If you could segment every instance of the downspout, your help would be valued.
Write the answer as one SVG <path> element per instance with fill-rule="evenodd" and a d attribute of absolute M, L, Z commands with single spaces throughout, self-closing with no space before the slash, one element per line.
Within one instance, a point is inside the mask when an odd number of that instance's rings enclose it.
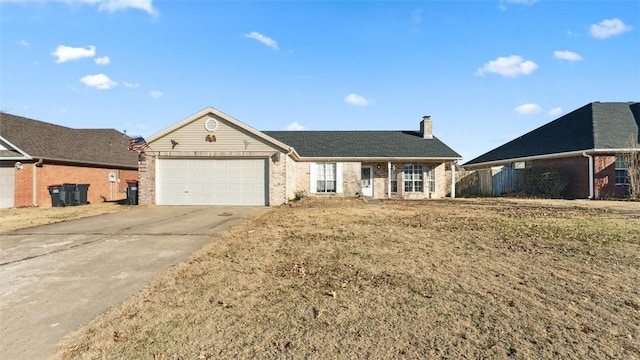
<path fill-rule="evenodd" d="M 456 189 L 455 188 L 456 180 L 455 176 L 456 161 L 453 161 L 451 164 L 451 174 L 452 172 L 451 181 L 451 193 L 450 197 L 453 198 L 455 198 Z"/>
<path fill-rule="evenodd" d="M 35 163 L 33 164 L 32 169 L 32 203 L 33 207 L 38 207 L 37 186 L 38 182 L 37 181 L 37 168 L 42 166 L 43 160 L 44 159 L 40 159 Z"/>
<path fill-rule="evenodd" d="M 583 156 L 589 159 L 589 194 L 588 199 L 593 199 L 594 197 L 594 161 L 593 156 L 586 153 L 586 151 L 582 153 Z"/>

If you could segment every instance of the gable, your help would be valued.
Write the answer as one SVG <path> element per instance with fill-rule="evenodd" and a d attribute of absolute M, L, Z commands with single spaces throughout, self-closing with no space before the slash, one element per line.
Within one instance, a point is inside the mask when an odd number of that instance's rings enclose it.
<path fill-rule="evenodd" d="M 222 117 L 212 113 L 208 113 L 197 117 L 182 126 L 175 129 L 157 138 L 150 139 L 148 143 L 153 151 L 215 151 L 228 152 L 251 151 L 270 151 L 279 150 L 280 148 L 270 143 L 264 139 L 229 121 Z"/>

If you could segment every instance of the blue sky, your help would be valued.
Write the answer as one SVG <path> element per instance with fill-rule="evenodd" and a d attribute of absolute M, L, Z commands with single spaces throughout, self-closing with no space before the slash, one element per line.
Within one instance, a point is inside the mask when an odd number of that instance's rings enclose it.
<path fill-rule="evenodd" d="M 290 1 L 0 0 L 0 110 L 65 126 L 80 128 L 114 128 L 132 135 L 149 136 L 210 105 L 259 130 L 417 130 L 423 115 L 432 115 L 434 134 L 462 155 L 466 161 L 592 101 L 640 101 L 640 1 L 579 1 L 511 0 L 479 1 Z"/>

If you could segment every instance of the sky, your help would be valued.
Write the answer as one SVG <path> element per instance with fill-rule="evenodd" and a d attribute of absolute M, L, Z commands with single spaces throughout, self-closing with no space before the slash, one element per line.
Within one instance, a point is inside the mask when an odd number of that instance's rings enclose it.
<path fill-rule="evenodd" d="M 640 0 L 589 0 L 369 1 L 339 1 L 77 0 L 0 0 L 0 111 L 73 128 L 113 128 L 131 135 L 150 136 L 210 106 L 258 130 L 418 130 L 422 116 L 431 115 L 434 135 L 463 156 L 461 164 L 591 102 L 640 101 Z"/>

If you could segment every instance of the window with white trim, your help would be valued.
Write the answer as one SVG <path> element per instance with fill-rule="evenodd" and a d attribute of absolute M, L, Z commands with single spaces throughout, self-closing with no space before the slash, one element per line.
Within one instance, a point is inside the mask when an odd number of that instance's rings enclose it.
<path fill-rule="evenodd" d="M 336 192 L 336 163 L 316 163 L 316 192 L 323 193 Z"/>
<path fill-rule="evenodd" d="M 404 192 L 423 192 L 423 169 L 422 165 L 416 164 L 405 164 L 404 167 Z"/>
<path fill-rule="evenodd" d="M 628 164 L 626 160 L 622 154 L 617 154 L 615 157 L 615 185 L 629 185 L 630 181 L 628 174 Z"/>

